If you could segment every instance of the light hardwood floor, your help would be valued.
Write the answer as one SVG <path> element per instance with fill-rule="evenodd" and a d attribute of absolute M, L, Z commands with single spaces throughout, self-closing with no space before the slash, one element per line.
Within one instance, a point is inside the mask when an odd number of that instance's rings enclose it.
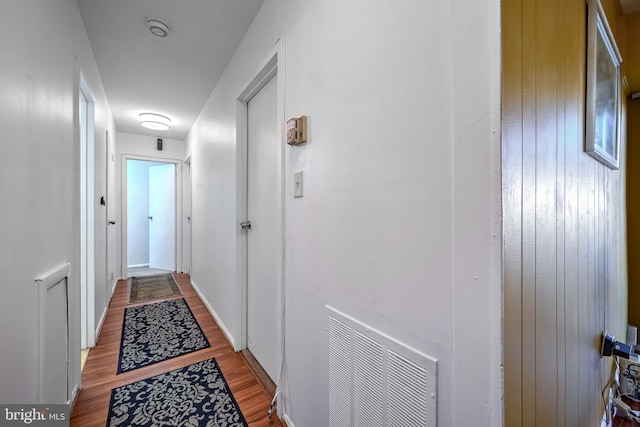
<path fill-rule="evenodd" d="M 128 300 L 130 281 L 119 281 L 112 299 L 104 325 L 97 344 L 90 352 L 82 374 L 82 389 L 72 412 L 71 425 L 81 427 L 106 426 L 111 389 L 201 361 L 209 358 L 215 357 L 247 422 L 253 427 L 276 426 L 285 427 L 275 413 L 270 421 L 267 415 L 271 398 L 242 356 L 234 351 L 190 284 L 189 276 L 185 274 L 174 274 L 188 304 L 210 343 L 211 347 L 149 366 L 116 375 L 124 312 Z"/>

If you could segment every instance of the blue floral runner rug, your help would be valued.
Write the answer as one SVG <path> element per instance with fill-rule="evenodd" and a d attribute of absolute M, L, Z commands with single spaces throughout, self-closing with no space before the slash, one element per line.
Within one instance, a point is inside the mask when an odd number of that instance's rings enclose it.
<path fill-rule="evenodd" d="M 170 426 L 249 427 L 215 359 L 211 358 L 185 367 L 130 384 L 112 389 L 107 422 L 107 427 L 118 426 Z"/>
<path fill-rule="evenodd" d="M 192 313 L 184 298 L 172 300 L 125 308 L 125 310 L 117 373 L 125 372 L 193 352 L 211 346 Z"/>

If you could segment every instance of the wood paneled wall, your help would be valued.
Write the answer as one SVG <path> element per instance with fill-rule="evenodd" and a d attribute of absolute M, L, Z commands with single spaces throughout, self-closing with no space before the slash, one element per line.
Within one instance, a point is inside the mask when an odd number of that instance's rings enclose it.
<path fill-rule="evenodd" d="M 626 263 L 624 169 L 624 142 L 621 150 L 622 166 L 620 171 L 610 170 L 584 152 L 584 121 L 586 42 L 586 0 L 503 0 L 503 167 L 505 416 L 505 426 L 598 426 L 604 410 L 600 394 L 611 373 L 612 360 L 599 357 L 599 340 L 604 329 L 623 339 L 626 331 L 627 278 Z"/>

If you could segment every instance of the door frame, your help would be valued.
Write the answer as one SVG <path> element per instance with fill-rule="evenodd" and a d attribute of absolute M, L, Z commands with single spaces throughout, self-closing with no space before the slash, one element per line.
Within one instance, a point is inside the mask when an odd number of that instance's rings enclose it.
<path fill-rule="evenodd" d="M 109 130 L 105 130 L 106 162 L 106 169 L 105 206 L 106 215 L 105 218 L 106 222 L 105 227 L 105 258 L 106 272 L 106 297 L 107 305 L 110 300 L 117 282 L 115 275 L 117 269 L 116 265 L 117 255 L 116 251 L 117 245 L 117 229 L 112 225 L 116 225 L 115 194 L 112 200 L 111 196 L 115 189 L 115 171 L 113 163 L 115 163 L 114 158 L 114 148 Z"/>
<path fill-rule="evenodd" d="M 121 210 L 120 214 L 121 220 L 121 277 L 127 279 L 127 249 L 128 237 L 127 228 L 128 224 L 127 213 L 128 208 L 127 203 L 127 160 L 134 160 L 174 164 L 176 168 L 175 198 L 176 210 L 175 263 L 177 272 L 182 271 L 182 238 L 183 234 L 182 219 L 183 215 L 182 194 L 182 160 L 168 158 L 164 158 L 127 154 L 121 154 L 121 171 L 122 175 L 121 188 Z"/>
<path fill-rule="evenodd" d="M 192 216 L 193 209 L 192 198 L 192 169 L 191 167 L 192 155 L 190 152 L 185 158 L 184 162 L 185 172 L 185 177 L 188 181 L 183 189 L 185 198 L 184 207 L 184 213 L 185 217 L 183 221 L 185 229 L 185 232 L 183 238 L 183 271 L 186 273 L 191 274 L 192 266 Z"/>
<path fill-rule="evenodd" d="M 81 305 L 80 309 L 81 321 L 81 349 L 94 347 L 96 341 L 95 318 L 95 237 L 96 231 L 95 214 L 95 99 L 92 92 L 81 71 L 79 71 L 78 92 L 78 126 L 80 161 L 80 249 L 80 293 Z M 84 125 L 80 104 L 80 96 L 86 101 L 86 114 Z"/>
<path fill-rule="evenodd" d="M 277 137 L 278 141 L 277 180 L 276 194 L 279 201 L 279 209 L 280 249 L 277 290 L 276 322 L 278 349 L 277 359 L 278 363 L 277 377 L 273 379 L 278 383 L 282 374 L 282 364 L 284 349 L 284 306 L 285 284 L 285 190 L 284 109 L 284 60 L 283 56 L 284 44 L 282 37 L 276 43 L 265 60 L 237 98 L 236 135 L 237 139 L 236 170 L 236 276 L 237 280 L 236 289 L 237 312 L 235 338 L 233 342 L 235 351 L 239 351 L 247 348 L 247 240 L 247 233 L 240 228 L 240 223 L 247 220 L 247 171 L 248 153 L 247 149 L 248 101 L 275 76 L 277 96 Z"/>

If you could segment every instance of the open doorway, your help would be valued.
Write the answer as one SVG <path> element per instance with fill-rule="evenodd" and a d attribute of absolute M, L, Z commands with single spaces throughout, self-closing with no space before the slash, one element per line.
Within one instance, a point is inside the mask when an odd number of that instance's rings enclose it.
<path fill-rule="evenodd" d="M 176 271 L 176 216 L 176 164 L 150 160 L 126 159 L 126 212 L 127 220 L 126 255 L 127 277 L 137 276 L 137 277 Z"/>

